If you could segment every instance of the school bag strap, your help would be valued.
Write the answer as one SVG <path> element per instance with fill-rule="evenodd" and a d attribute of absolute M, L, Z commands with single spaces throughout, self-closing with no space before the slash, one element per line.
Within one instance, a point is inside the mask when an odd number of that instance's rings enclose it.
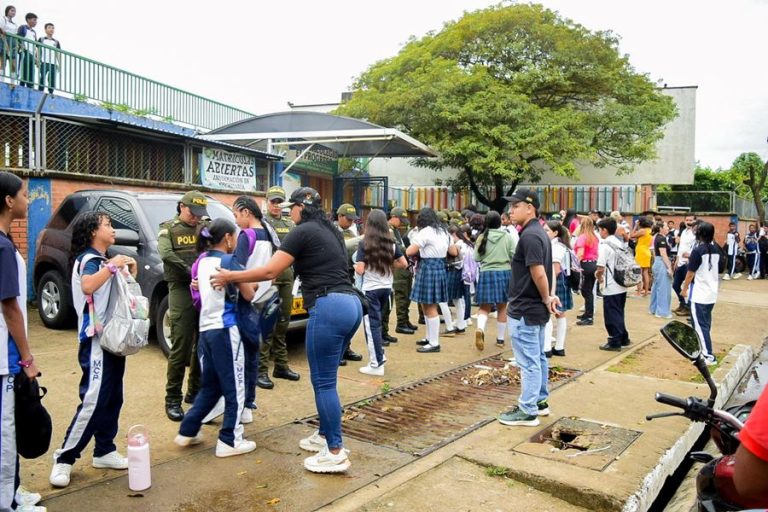
<path fill-rule="evenodd" d="M 89 320 L 90 318 L 89 324 L 85 332 L 86 336 L 93 337 L 99 335 L 103 332 L 103 323 L 97 314 L 92 294 L 84 294 L 85 299 L 88 306 Z M 87 263 L 93 259 L 98 259 L 104 261 L 108 261 L 102 256 L 90 253 L 84 255 L 78 266 L 78 277 L 82 280 L 82 273 Z"/>

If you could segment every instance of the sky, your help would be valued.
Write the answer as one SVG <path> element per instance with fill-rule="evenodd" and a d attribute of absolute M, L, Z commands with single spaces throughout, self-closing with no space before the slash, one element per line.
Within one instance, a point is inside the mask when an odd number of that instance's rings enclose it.
<path fill-rule="evenodd" d="M 53 22 L 63 48 L 79 54 L 257 114 L 288 110 L 287 103 L 304 104 L 338 102 L 341 92 L 349 89 L 354 77 L 378 60 L 395 55 L 411 35 L 419 37 L 468 12 L 497 3 L 489 0 L 390 0 L 384 3 L 367 0 L 297 0 L 265 1 L 133 0 L 129 2 L 97 0 L 17 0 L 17 23 L 22 23 L 25 12 L 36 12 L 40 23 Z M 698 86 L 696 110 L 696 159 L 704 166 L 727 168 L 741 152 L 752 151 L 768 158 L 768 125 L 758 120 L 768 118 L 768 96 L 762 92 L 768 78 L 768 67 L 764 63 L 764 23 L 768 16 L 768 0 L 542 0 L 542 4 L 593 30 L 611 30 L 621 37 L 620 49 L 636 69 L 671 86 Z"/>

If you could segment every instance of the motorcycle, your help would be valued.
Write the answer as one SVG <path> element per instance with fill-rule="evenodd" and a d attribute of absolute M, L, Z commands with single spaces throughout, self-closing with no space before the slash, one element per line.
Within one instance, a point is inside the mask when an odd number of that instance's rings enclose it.
<path fill-rule="evenodd" d="M 766 508 L 765 500 L 757 502 L 739 496 L 733 483 L 734 455 L 739 445 L 738 435 L 755 402 L 751 402 L 724 410 L 714 408 L 718 391 L 701 352 L 698 334 L 690 325 L 673 319 L 661 329 L 661 334 L 681 355 L 692 361 L 705 380 L 710 390 L 710 396 L 706 399 L 695 397 L 681 398 L 658 392 L 654 395 L 657 402 L 677 408 L 682 412 L 669 412 L 645 416 L 648 421 L 664 417 L 683 416 L 692 421 L 705 423 L 710 430 L 710 436 L 722 455 L 718 458 L 704 451 L 693 452 L 689 455 L 693 460 L 705 464 L 697 476 L 697 495 L 698 511 L 706 512 L 734 511 L 755 508 Z"/>

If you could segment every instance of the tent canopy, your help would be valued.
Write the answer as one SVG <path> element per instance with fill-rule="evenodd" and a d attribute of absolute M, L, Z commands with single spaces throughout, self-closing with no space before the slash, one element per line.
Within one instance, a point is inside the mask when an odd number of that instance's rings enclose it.
<path fill-rule="evenodd" d="M 322 113 L 302 111 L 289 111 L 258 116 L 230 124 L 207 133 L 202 138 L 215 141 L 227 142 L 250 147 L 265 141 L 269 147 L 292 146 L 305 146 L 309 149 L 317 144 L 330 149 L 341 157 L 433 157 L 438 156 L 435 151 L 413 138 L 395 129 L 382 127 L 362 120 Z"/>

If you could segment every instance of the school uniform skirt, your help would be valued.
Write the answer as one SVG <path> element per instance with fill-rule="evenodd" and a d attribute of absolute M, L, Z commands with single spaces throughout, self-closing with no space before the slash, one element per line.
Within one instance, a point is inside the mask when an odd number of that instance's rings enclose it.
<path fill-rule="evenodd" d="M 447 286 L 448 300 L 454 300 L 462 298 L 464 295 L 464 284 L 462 278 L 462 270 L 451 267 L 448 267 L 446 271 L 447 275 Z"/>
<path fill-rule="evenodd" d="M 573 308 L 573 301 L 571 289 L 568 282 L 568 279 L 562 271 L 557 277 L 556 282 L 556 294 L 560 301 L 561 305 L 558 309 L 560 311 L 567 311 Z"/>
<path fill-rule="evenodd" d="M 506 303 L 508 300 L 508 292 L 511 276 L 511 270 L 496 270 L 484 271 L 480 270 L 479 275 L 475 300 L 479 304 L 495 304 Z"/>
<path fill-rule="evenodd" d="M 410 297 L 412 301 L 423 304 L 436 304 L 448 301 L 448 294 L 446 264 L 445 258 L 423 258 L 419 261 Z"/>

